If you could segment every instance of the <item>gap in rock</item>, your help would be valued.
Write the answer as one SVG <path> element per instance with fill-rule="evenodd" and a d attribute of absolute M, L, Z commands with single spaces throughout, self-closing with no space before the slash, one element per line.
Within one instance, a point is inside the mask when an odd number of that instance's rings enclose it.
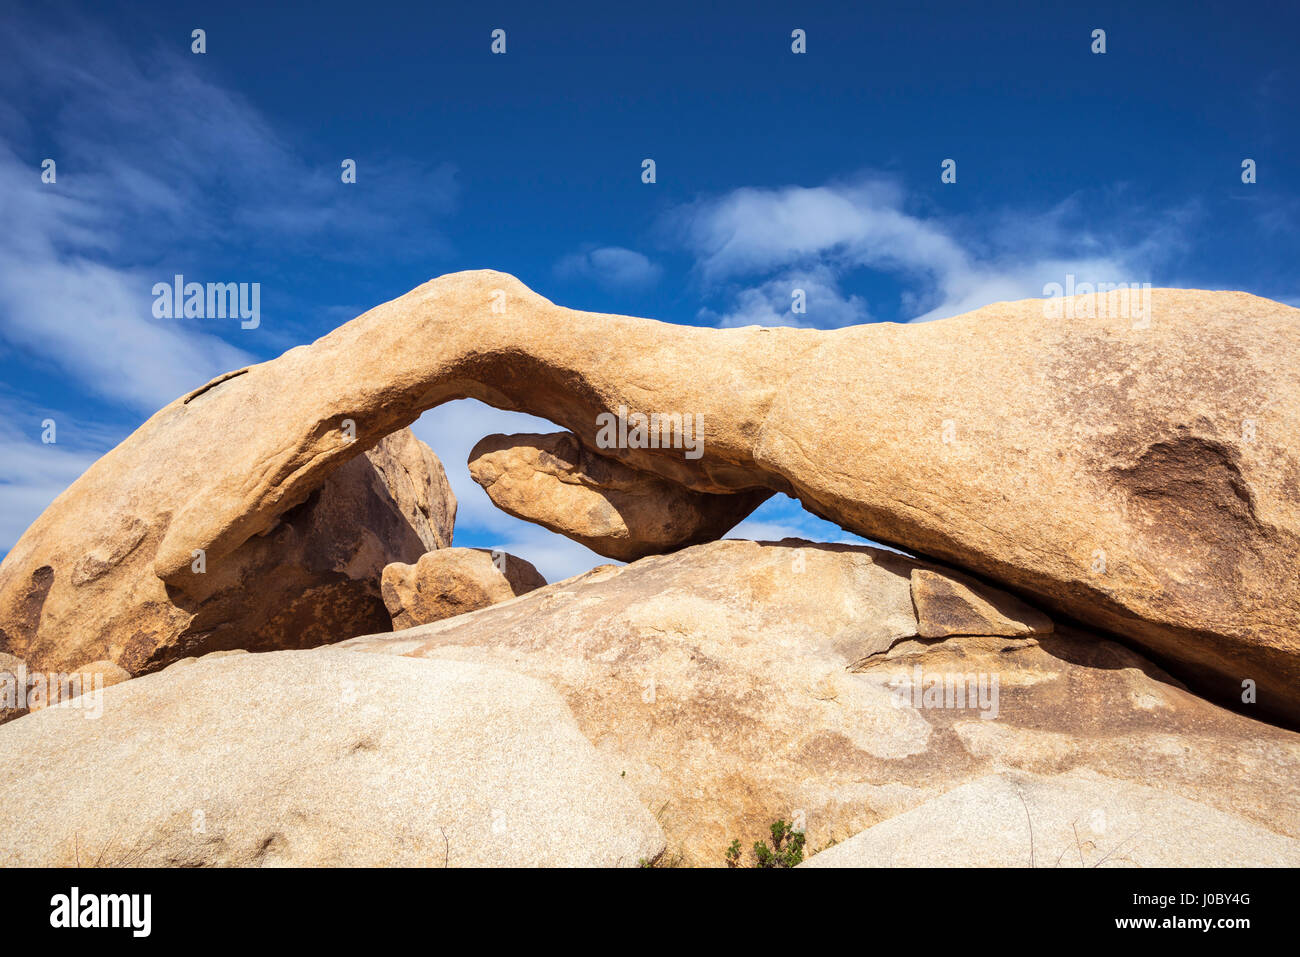
<path fill-rule="evenodd" d="M 440 459 L 458 502 L 453 542 L 456 547 L 499 549 L 532 563 L 550 584 L 612 561 L 559 534 L 501 511 L 472 479 L 466 466 L 470 451 L 479 440 L 490 434 L 546 433 L 564 430 L 562 426 L 537 416 L 500 410 L 472 398 L 446 403 L 427 411 L 410 427 L 415 435 L 431 447 Z"/>
<path fill-rule="evenodd" d="M 551 584 L 603 564 L 616 563 L 559 534 L 500 511 L 469 475 L 467 460 L 471 449 L 481 438 L 494 433 L 513 434 L 564 431 L 564 427 L 538 416 L 496 409 L 473 398 L 446 403 L 424 413 L 411 427 L 415 435 L 429 445 L 441 460 L 458 502 L 454 538 L 455 546 L 500 549 L 532 563 Z M 723 538 L 773 541 L 795 537 L 813 542 L 867 545 L 899 551 L 851 533 L 806 511 L 797 500 L 778 492 Z"/>

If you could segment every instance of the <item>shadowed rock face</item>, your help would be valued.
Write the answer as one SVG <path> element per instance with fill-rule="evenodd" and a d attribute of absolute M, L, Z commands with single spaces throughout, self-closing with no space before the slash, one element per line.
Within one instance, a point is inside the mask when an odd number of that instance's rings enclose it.
<path fill-rule="evenodd" d="M 492 435 L 480 441 L 470 453 L 469 472 L 499 508 L 516 517 L 532 521 L 572 539 L 606 557 L 627 561 L 721 538 L 772 494 L 767 488 L 722 495 L 694 491 L 676 483 L 635 469 L 585 448 L 571 433 Z"/>
<path fill-rule="evenodd" d="M 40 519 L 18 546 L 36 545 L 44 558 L 24 591 L 18 578 L 18 608 L 4 601 L 18 565 L 7 560 L 0 570 L 0 640 L 34 670 L 84 669 L 87 662 L 105 658 L 138 675 L 180 658 L 228 648 L 265 650 L 305 648 L 390 627 L 379 583 L 385 566 L 396 561 L 416 561 L 424 552 L 450 545 L 456 505 L 439 460 L 407 430 L 399 430 L 365 453 L 342 463 L 305 501 L 280 515 L 274 526 L 222 557 L 204 556 L 202 573 L 191 572 L 184 589 L 167 586 L 149 571 L 148 553 L 159 532 L 148 506 L 133 514 L 92 509 L 83 516 L 86 539 L 31 541 Z M 148 502 L 150 487 L 117 489 L 127 502 Z M 154 474 L 155 489 L 166 500 L 166 477 Z M 73 487 L 46 514 L 59 510 Z M 219 447 L 208 446 L 207 455 L 216 459 Z"/>
<path fill-rule="evenodd" d="M 1004 593 L 991 601 L 986 589 L 980 590 L 950 574 L 939 574 L 918 568 L 913 570 L 911 576 L 911 593 L 918 620 L 918 635 L 923 638 L 942 638 L 965 635 L 980 635 L 1013 637 L 1050 632 L 1053 626 L 1046 616 L 1015 598 Z"/>
<path fill-rule="evenodd" d="M 1148 322 L 1086 315 L 1103 297 L 1077 297 L 1069 318 L 1046 318 L 1041 300 L 997 304 L 957 318 L 916 326 L 877 324 L 838 330 L 697 328 L 563 309 L 503 273 L 480 271 L 444 275 L 318 339 L 173 402 L 92 467 L 37 520 L 0 567 L 0 623 L 10 644 L 54 647 L 49 633 L 79 634 L 78 611 L 93 596 L 74 577 L 76 561 L 130 538 L 130 552 L 111 556 L 120 579 L 113 600 L 157 609 L 148 628 L 117 638 L 144 661 L 186 627 L 185 605 L 198 586 L 190 569 L 194 549 L 205 549 L 210 568 L 273 527 L 341 465 L 434 405 L 464 397 L 549 418 L 595 449 L 600 415 L 619 410 L 702 415 L 702 457 L 687 458 L 681 449 L 626 448 L 601 450 L 624 463 L 702 492 L 783 491 L 846 529 L 953 563 L 1006 585 L 1047 608 L 1124 636 L 1151 650 L 1209 693 L 1237 700 L 1244 679 L 1258 684 L 1260 709 L 1300 721 L 1300 448 L 1300 381 L 1293 364 L 1300 347 L 1300 311 L 1244 293 L 1153 290 Z M 346 441 L 346 419 L 355 423 L 356 442 Z"/>

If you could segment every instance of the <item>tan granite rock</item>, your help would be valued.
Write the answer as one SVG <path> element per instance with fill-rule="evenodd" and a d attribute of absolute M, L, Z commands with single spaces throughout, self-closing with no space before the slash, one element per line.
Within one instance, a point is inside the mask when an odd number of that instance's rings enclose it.
<path fill-rule="evenodd" d="M 1287 838 L 1227 810 L 1219 810 L 1132 780 L 1115 780 L 1086 771 L 1041 775 L 1005 771 L 988 774 L 872 827 L 805 860 L 804 867 L 1160 867 L 1183 868 L 1226 867 L 1295 867 L 1300 865 L 1300 840 Z"/>
<path fill-rule="evenodd" d="M 710 494 L 778 490 L 853 532 L 950 563 L 1056 611 L 1141 645 L 1219 700 L 1239 701 L 1254 688 L 1260 709 L 1300 723 L 1300 445 L 1300 379 L 1293 370 L 1300 343 L 1300 310 L 1244 293 L 1157 289 L 1134 308 L 1110 295 L 1000 303 L 954 318 L 919 325 L 872 324 L 835 330 L 691 327 L 562 309 L 504 273 L 483 270 L 442 276 L 279 358 L 220 378 L 167 406 L 92 467 L 39 518 L 0 565 L 0 646 L 29 659 L 111 658 L 134 672 L 172 653 L 206 587 L 190 570 L 198 549 L 215 568 L 309 499 L 331 473 L 437 404 L 465 397 L 546 417 L 595 450 L 603 418 L 615 413 L 693 416 L 701 455 L 631 443 L 601 451 L 629 466 Z M 79 636 L 76 654 L 58 650 L 69 634 Z M 75 568 L 82 558 L 93 559 L 88 581 Z"/>
<path fill-rule="evenodd" d="M 911 572 L 911 593 L 918 620 L 918 635 L 923 638 L 944 638 L 956 635 L 1020 636 L 1051 633 L 1053 623 L 1047 616 L 1014 597 L 996 589 L 972 587 L 951 574 L 942 574 L 919 568 Z"/>
<path fill-rule="evenodd" d="M 585 740 L 559 696 L 538 681 L 505 670 L 462 662 L 419 661 L 322 649 L 208 657 L 106 689 L 98 719 L 69 705 L 44 709 L 0 727 L 0 751 L 23 769 L 0 782 L 0 866 L 634 866 L 661 853 L 665 838 L 620 775 Z"/>
<path fill-rule="evenodd" d="M 810 853 L 1002 768 L 1047 775 L 1082 769 L 1139 785 L 1157 780 L 1165 791 L 1275 832 L 1279 850 L 1300 836 L 1300 735 L 1220 708 L 1196 696 L 1154 664 L 1111 640 L 1062 625 L 1046 635 L 920 638 L 910 588 L 915 570 L 946 574 L 944 569 L 883 550 L 792 541 L 765 544 L 728 540 L 600 569 L 465 616 L 399 632 L 353 639 L 341 646 L 353 651 L 471 661 L 516 669 L 553 685 L 567 700 L 581 729 L 655 813 L 668 838 L 668 859 L 717 866 L 733 838 L 748 848 L 778 818 L 804 824 Z M 962 583 L 991 604 L 998 594 L 962 575 Z"/>
<path fill-rule="evenodd" d="M 492 435 L 481 440 L 470 453 L 469 472 L 499 508 L 516 517 L 537 523 L 576 541 L 605 557 L 626 561 L 720 538 L 772 495 L 767 489 L 721 495 L 694 491 L 585 448 L 572 433 Z"/>
<path fill-rule="evenodd" d="M 451 544 L 456 502 L 437 456 L 407 430 L 399 430 L 329 474 L 307 499 L 277 517 L 273 525 L 226 555 L 207 553 L 192 558 L 179 585 L 169 585 L 155 576 L 148 558 L 167 520 L 153 510 L 187 495 L 186 463 L 210 459 L 212 469 L 227 447 L 221 439 L 173 436 L 174 421 L 157 416 L 136 435 L 149 449 L 147 463 L 111 452 L 86 474 L 93 478 L 103 466 L 102 482 L 81 480 L 51 506 L 0 565 L 0 647 L 24 658 L 33 671 L 78 671 L 93 661 L 110 661 L 132 674 L 148 673 L 178 658 L 223 648 L 275 649 L 307 647 L 387 628 L 390 620 L 381 596 L 380 581 L 384 567 L 395 561 L 416 561 L 422 553 Z"/>
<path fill-rule="evenodd" d="M 426 553 L 414 564 L 394 563 L 383 569 L 382 594 L 395 630 L 440 620 L 473 611 L 517 596 L 546 585 L 545 579 L 531 563 L 504 552 L 467 548 L 449 548 Z"/>

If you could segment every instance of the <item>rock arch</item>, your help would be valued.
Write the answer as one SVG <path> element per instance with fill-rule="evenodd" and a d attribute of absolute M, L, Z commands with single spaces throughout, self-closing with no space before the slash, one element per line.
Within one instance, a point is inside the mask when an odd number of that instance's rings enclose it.
<path fill-rule="evenodd" d="M 963 567 L 1027 595 L 1044 607 L 1134 641 L 1223 699 L 1234 697 L 1246 677 L 1259 683 L 1261 708 L 1300 719 L 1300 537 L 1300 384 L 1292 366 L 1300 348 L 1300 311 L 1246 294 L 1153 289 L 1151 319 L 1140 328 L 1122 317 L 1046 319 L 1041 301 L 1003 303 L 940 322 L 911 326 L 879 324 L 837 330 L 700 328 L 564 309 L 502 272 L 472 271 L 440 277 L 277 359 L 225 376 L 162 409 L 78 479 L 30 528 L 0 567 L 0 626 L 11 649 L 70 665 L 80 644 L 165 644 L 184 631 L 185 615 L 172 596 L 188 591 L 194 550 L 219 563 L 307 498 L 334 470 L 439 403 L 465 397 L 551 419 L 590 446 L 601 414 L 618 409 L 703 414 L 704 454 L 693 461 L 676 449 L 601 450 L 625 464 L 700 492 L 782 491 L 848 530 Z M 1133 507 L 1113 476 L 1176 437 L 1180 443 L 1228 450 L 1237 490 L 1252 501 L 1251 534 L 1217 535 L 1214 503 L 1164 511 L 1198 518 L 1176 536 Z M 121 528 L 146 528 L 137 545 L 91 584 L 75 585 L 70 569 L 88 553 L 108 553 Z M 34 633 L 13 634 L 37 568 L 56 570 Z M 110 599 L 135 611 L 106 617 L 94 605 Z M 1256 422 L 1247 442 L 1240 424 Z"/>

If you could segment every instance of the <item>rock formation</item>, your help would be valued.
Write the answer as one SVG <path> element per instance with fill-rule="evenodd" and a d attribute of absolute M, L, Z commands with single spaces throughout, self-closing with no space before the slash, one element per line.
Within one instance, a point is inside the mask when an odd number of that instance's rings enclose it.
<path fill-rule="evenodd" d="M 155 416 L 122 445 L 99 461 L 37 520 L 0 565 L 0 648 L 22 658 L 33 671 L 81 670 L 88 662 L 107 659 L 133 674 L 151 671 L 177 658 L 223 648 L 270 649 L 302 648 L 388 628 L 390 620 L 379 591 L 383 567 L 395 561 L 415 562 L 424 552 L 451 544 L 456 502 L 435 454 L 407 430 L 399 430 L 361 455 L 340 463 L 308 497 L 228 554 L 193 557 L 179 583 L 167 584 L 153 575 L 151 557 L 167 525 L 166 511 L 176 509 L 193 494 L 201 496 L 200 462 L 218 471 L 230 445 L 243 441 L 235 430 L 203 439 L 189 434 L 175 422 L 207 396 L 200 391 Z M 266 416 L 288 415 L 285 396 L 265 402 Z"/>
<path fill-rule="evenodd" d="M 507 553 L 467 548 L 448 548 L 426 553 L 415 564 L 393 563 L 384 569 L 382 577 L 382 595 L 396 630 L 449 618 L 505 601 L 546 585 L 546 581 L 531 563 Z"/>
<path fill-rule="evenodd" d="M 27 703 L 27 691 L 28 687 L 26 663 L 15 656 L 0 652 L 0 724 L 27 713 L 29 709 Z"/>
<path fill-rule="evenodd" d="M 1156 665 L 1112 641 L 1057 622 L 968 577 L 882 549 L 787 542 L 718 541 L 621 567 L 608 566 L 468 615 L 401 632 L 357 638 L 331 649 L 499 665 L 538 678 L 560 691 L 584 733 L 655 813 L 668 838 L 668 859 L 716 866 L 733 838 L 748 848 L 778 817 L 805 823 L 810 853 L 1001 769 L 1053 776 L 1075 770 L 1103 775 L 1119 788 L 1157 781 L 1168 795 L 1238 821 L 1225 831 L 1217 817 L 1204 826 L 1218 838 L 1248 833 L 1252 849 L 1271 841 L 1270 859 L 1300 863 L 1300 735 L 1227 711 L 1196 697 Z M 914 601 L 919 576 L 928 593 L 965 595 L 974 607 L 1016 611 L 1020 625 L 1007 636 L 1009 617 L 991 618 L 991 635 L 924 638 Z M 1168 855 L 1145 858 L 1188 865 L 1217 863 L 1211 842 L 1197 850 L 1200 820 L 1188 818 L 1184 839 Z"/>
<path fill-rule="evenodd" d="M 1242 293 L 1155 289 L 1141 317 L 1110 308 L 1106 295 L 1074 297 L 1059 318 L 1040 300 L 996 304 L 956 318 L 918 325 L 875 324 L 828 331 L 766 328 L 705 329 L 563 309 L 501 272 L 479 271 L 442 276 L 277 359 L 227 374 L 166 407 L 90 469 L 41 516 L 0 566 L 0 621 L 5 649 L 26 659 L 111 658 L 134 672 L 214 640 L 225 619 L 197 621 L 218 573 L 233 590 L 240 549 L 274 534 L 339 468 L 436 404 L 465 397 L 550 418 L 591 450 L 608 415 L 692 416 L 699 455 L 633 441 L 601 453 L 695 491 L 719 494 L 772 490 L 794 495 L 811 511 L 854 532 L 952 564 L 1005 586 L 1040 606 L 1141 645 L 1206 693 L 1237 702 L 1257 692 L 1259 710 L 1300 722 L 1300 446 L 1300 379 L 1292 368 L 1300 347 L 1300 310 Z M 207 556 L 208 578 L 192 573 L 196 550 Z"/>
<path fill-rule="evenodd" d="M 766 488 L 724 495 L 693 491 L 676 483 L 636 469 L 583 447 L 571 432 L 542 435 L 490 435 L 479 442 L 470 453 L 469 472 L 497 506 L 511 515 L 539 524 L 576 541 L 604 556 L 625 562 L 720 538 L 773 494 Z"/>
<path fill-rule="evenodd" d="M 414 661 L 325 650 L 224 655 L 183 662 L 103 691 L 102 715 L 91 721 L 78 708 L 49 708 L 0 727 L 0 753 L 21 756 L 22 771 L 0 781 L 0 866 L 632 866 L 660 855 L 663 833 L 618 774 L 584 738 L 556 693 L 530 677 L 469 663 Z"/>

